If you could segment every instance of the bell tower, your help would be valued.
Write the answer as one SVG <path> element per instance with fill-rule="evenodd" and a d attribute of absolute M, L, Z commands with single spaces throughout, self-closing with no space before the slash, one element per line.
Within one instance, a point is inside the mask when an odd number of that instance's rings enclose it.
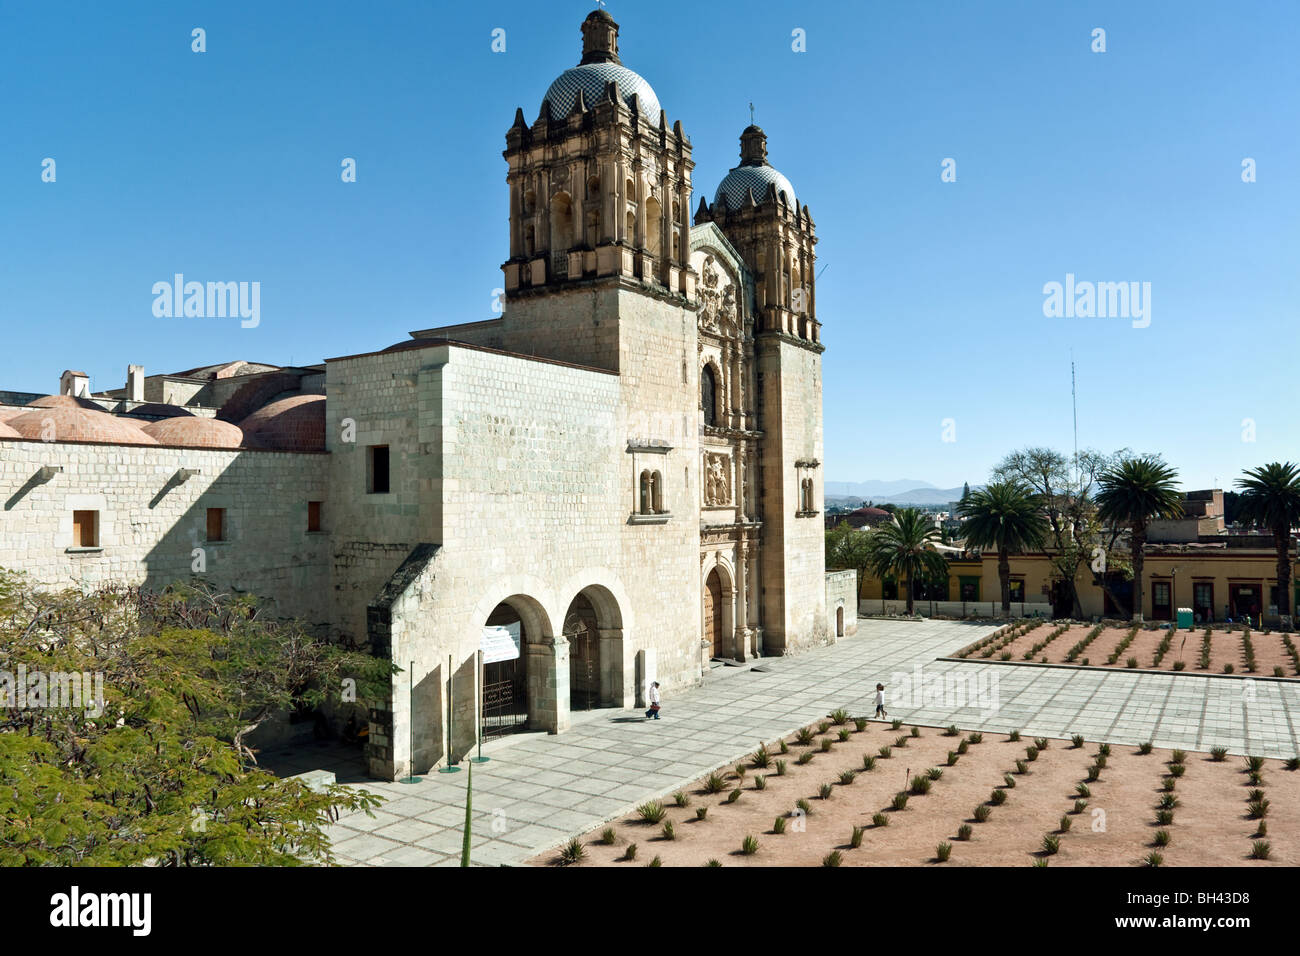
<path fill-rule="evenodd" d="M 741 133 L 741 162 L 724 177 L 711 206 L 701 199 L 695 223 L 716 222 L 756 277 L 758 332 L 776 332 L 810 344 L 820 342 L 820 324 L 816 319 L 815 264 L 815 226 L 806 204 L 801 209 L 789 180 L 767 162 L 767 137 L 762 129 L 752 124 Z"/>
<path fill-rule="evenodd" d="M 579 65 L 562 73 L 548 88 L 536 120 L 529 126 L 520 108 L 506 137 L 507 181 L 510 189 L 509 258 L 503 265 L 507 302 L 523 296 L 560 289 L 581 281 L 615 277 L 683 296 L 694 293 L 689 267 L 689 206 L 691 186 L 691 145 L 677 120 L 671 128 L 652 88 L 643 78 L 623 65 L 618 50 L 619 25 L 604 10 L 595 10 L 582 22 L 583 52 Z"/>
<path fill-rule="evenodd" d="M 759 429 L 758 451 L 761 492 L 761 590 L 764 655 L 774 655 L 825 641 L 829 635 L 824 586 L 824 484 L 821 472 L 823 449 L 820 324 L 817 318 L 815 280 L 815 227 L 807 206 L 800 206 L 792 183 L 768 162 L 766 134 L 753 124 L 742 131 L 740 163 L 721 181 L 711 205 L 701 200 L 695 223 L 714 222 L 754 275 L 755 299 L 754 355 Z"/>

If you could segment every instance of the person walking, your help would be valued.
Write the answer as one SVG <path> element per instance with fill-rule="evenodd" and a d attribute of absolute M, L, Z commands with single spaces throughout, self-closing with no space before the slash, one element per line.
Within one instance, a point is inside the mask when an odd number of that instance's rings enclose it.
<path fill-rule="evenodd" d="M 644 713 L 647 719 L 660 719 L 661 701 L 659 689 L 660 684 L 656 681 L 651 683 L 649 691 L 650 708 Z"/>
<path fill-rule="evenodd" d="M 884 706 L 884 686 L 881 682 L 876 685 L 876 695 L 875 700 L 876 706 L 874 715 L 878 718 L 886 717 L 887 713 Z"/>

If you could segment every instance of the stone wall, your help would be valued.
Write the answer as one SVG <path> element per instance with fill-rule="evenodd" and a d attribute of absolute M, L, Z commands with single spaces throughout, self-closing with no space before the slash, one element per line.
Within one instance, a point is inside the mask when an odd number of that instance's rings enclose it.
<path fill-rule="evenodd" d="M 328 617 L 319 600 L 328 583 L 328 536 L 307 531 L 308 501 L 328 502 L 323 454 L 198 449 L 71 442 L 44 442 L 0 438 L 0 566 L 27 572 L 30 582 L 46 587 L 146 584 L 155 588 L 192 577 L 198 558 L 206 568 L 196 575 L 217 588 L 251 592 L 271 601 L 276 615 L 297 617 L 310 624 L 324 624 Z M 80 550 L 73 543 L 73 510 L 98 511 L 98 547 Z M 224 542 L 206 541 L 208 508 L 226 508 Z M 42 481 L 38 473 L 45 465 L 63 469 Z M 177 476 L 182 468 L 198 471 L 181 482 Z"/>
<path fill-rule="evenodd" d="M 831 634 L 837 637 L 854 635 L 857 631 L 858 602 L 857 593 L 857 571 L 851 570 L 829 571 L 825 574 L 825 595 L 827 619 Z M 837 615 L 837 611 L 842 611 L 842 617 Z"/>
<path fill-rule="evenodd" d="M 762 416 L 761 473 L 763 499 L 762 562 L 765 654 L 783 654 L 827 642 L 833 632 L 828 626 L 823 576 L 824 572 L 823 480 L 822 455 L 821 363 L 819 350 L 780 335 L 760 335 L 756 346 Z M 813 510 L 801 513 L 801 482 L 806 478 L 813 480 Z"/>

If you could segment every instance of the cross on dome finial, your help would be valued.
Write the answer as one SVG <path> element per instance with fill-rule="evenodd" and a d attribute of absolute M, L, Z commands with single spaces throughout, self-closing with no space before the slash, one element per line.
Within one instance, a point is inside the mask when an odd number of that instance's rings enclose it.
<path fill-rule="evenodd" d="M 755 112 L 754 105 L 751 101 L 749 104 L 749 109 L 751 116 L 751 121 L 750 126 L 754 125 L 755 119 Z"/>

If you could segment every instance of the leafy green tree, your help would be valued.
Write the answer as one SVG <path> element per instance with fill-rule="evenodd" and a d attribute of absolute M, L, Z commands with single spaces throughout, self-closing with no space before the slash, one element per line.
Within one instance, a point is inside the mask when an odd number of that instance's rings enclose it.
<path fill-rule="evenodd" d="M 42 707 L 17 697 L 12 679 L 0 692 L 0 865 L 292 865 L 333 860 L 325 827 L 342 809 L 370 811 L 380 799 L 364 791 L 336 785 L 317 793 L 299 781 L 281 779 L 259 767 L 248 736 L 271 715 L 338 702 L 346 677 L 356 681 L 358 700 L 380 699 L 393 670 L 390 662 L 313 638 L 296 624 L 265 619 L 256 601 L 182 585 L 157 593 L 115 586 L 88 593 L 38 591 L 15 575 L 0 571 L 0 643 L 7 651 L 6 671 L 54 679 L 54 675 L 87 674 L 102 690 L 102 699 L 78 701 L 75 708 L 47 693 Z"/>
<path fill-rule="evenodd" d="M 1010 617 L 1010 554 L 1041 549 L 1049 530 L 1037 497 L 1027 485 L 1013 481 L 991 482 L 979 491 L 965 493 L 958 513 L 964 518 L 963 531 L 967 545 L 985 549 L 996 549 L 998 553 L 998 568 L 1003 616 Z"/>
<path fill-rule="evenodd" d="M 1182 513 L 1181 498 L 1176 486 L 1177 472 L 1155 455 L 1124 459 L 1106 470 L 1099 476 L 1098 508 L 1100 517 L 1117 525 L 1126 524 L 1130 531 L 1130 550 L 1133 568 L 1133 621 L 1142 621 L 1143 591 L 1143 569 L 1147 530 L 1150 520 L 1178 517 Z"/>
<path fill-rule="evenodd" d="M 934 547 L 940 540 L 940 534 L 930 518 L 914 508 L 902 508 L 894 512 L 893 522 L 879 524 L 870 535 L 867 561 L 869 569 L 881 579 L 891 576 L 907 581 L 907 612 L 910 616 L 914 612 L 915 582 L 923 580 L 931 581 L 947 577 L 947 561 Z"/>
<path fill-rule="evenodd" d="M 1278 608 L 1284 630 L 1291 631 L 1290 610 L 1291 567 L 1289 555 L 1292 529 L 1300 525 L 1300 467 L 1292 463 L 1273 462 L 1245 472 L 1245 476 L 1235 482 L 1241 490 L 1240 503 L 1242 517 L 1270 529 L 1275 543 L 1278 590 Z"/>
<path fill-rule="evenodd" d="M 1122 576 L 1126 563 L 1117 558 L 1107 558 L 1106 571 L 1094 560 L 1100 552 L 1110 552 L 1122 528 L 1100 521 L 1093 492 L 1100 474 L 1113 464 L 1132 455 L 1126 448 L 1110 455 L 1089 448 L 1069 457 L 1047 447 L 1029 447 L 1011 452 L 992 471 L 994 481 L 1011 481 L 1027 485 L 1037 497 L 1049 530 L 1043 548 L 1051 565 L 1053 577 L 1064 590 L 1064 598 L 1070 609 L 1069 614 L 1077 619 L 1083 615 L 1077 584 L 1080 573 L 1092 567 L 1092 583 L 1110 592 L 1108 572 Z"/>

